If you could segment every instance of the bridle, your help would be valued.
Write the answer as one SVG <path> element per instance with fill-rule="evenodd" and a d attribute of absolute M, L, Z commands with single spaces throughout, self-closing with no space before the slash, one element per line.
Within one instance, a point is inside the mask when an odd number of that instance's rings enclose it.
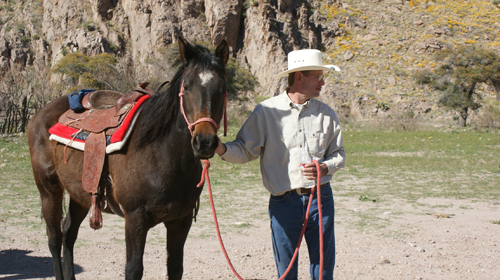
<path fill-rule="evenodd" d="M 202 122 L 210 122 L 216 129 L 218 131 L 220 127 L 220 120 L 218 124 L 211 118 L 204 117 L 199 119 L 192 123 L 188 119 L 184 109 L 183 102 L 184 88 L 183 84 L 185 83 L 183 79 L 181 86 L 179 94 L 181 111 L 188 126 L 191 136 L 193 136 L 193 132 L 196 125 Z M 210 164 L 209 159 L 202 159 L 203 165 L 203 169 L 201 179 L 197 186 L 198 187 L 202 186 L 205 181 L 206 176 L 209 182 L 209 176 L 208 171 Z M 227 115 L 226 111 L 227 101 L 227 91 L 224 96 L 223 118 L 224 120 L 224 137 L 227 133 Z"/>
<path fill-rule="evenodd" d="M 196 125 L 202 122 L 209 122 L 215 127 L 217 131 L 220 129 L 220 120 L 218 124 L 211 118 L 204 117 L 199 119 L 192 123 L 189 121 L 185 112 L 183 104 L 184 86 L 183 87 L 184 81 L 183 79 L 181 86 L 179 94 L 181 111 L 188 126 L 188 128 L 192 136 Z M 224 136 L 226 135 L 227 131 L 227 117 L 226 113 L 227 95 L 227 91 L 224 95 L 224 106 L 223 110 L 224 128 Z"/>

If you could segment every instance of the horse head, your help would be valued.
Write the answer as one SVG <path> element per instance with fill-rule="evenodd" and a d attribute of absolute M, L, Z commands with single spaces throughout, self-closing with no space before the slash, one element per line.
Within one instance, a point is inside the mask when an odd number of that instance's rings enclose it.
<path fill-rule="evenodd" d="M 202 159 L 212 158 L 218 143 L 217 133 L 223 116 L 226 97 L 226 77 L 225 66 L 227 63 L 229 55 L 228 43 L 224 40 L 217 46 L 215 53 L 211 53 L 201 46 L 197 46 L 193 47 L 179 35 L 178 46 L 179 44 L 180 61 L 183 65 L 184 70 L 182 75 L 182 79 L 180 91 L 181 109 L 192 136 L 191 143 L 194 152 L 196 156 Z"/>

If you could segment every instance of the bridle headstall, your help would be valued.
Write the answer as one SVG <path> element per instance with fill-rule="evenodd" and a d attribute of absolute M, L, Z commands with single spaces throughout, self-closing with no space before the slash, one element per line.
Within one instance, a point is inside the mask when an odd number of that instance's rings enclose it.
<path fill-rule="evenodd" d="M 181 111 L 188 126 L 188 128 L 192 136 L 196 125 L 202 122 L 209 122 L 215 127 L 217 131 L 220 129 L 220 120 L 217 124 L 212 118 L 206 117 L 201 118 L 192 123 L 189 121 L 185 112 L 183 104 L 184 88 L 183 83 L 184 85 L 184 81 L 183 79 L 181 86 L 179 94 Z M 227 91 L 224 95 L 224 106 L 223 110 L 224 128 L 224 136 L 226 135 L 227 131 L 227 116 L 226 112 L 227 98 Z"/>

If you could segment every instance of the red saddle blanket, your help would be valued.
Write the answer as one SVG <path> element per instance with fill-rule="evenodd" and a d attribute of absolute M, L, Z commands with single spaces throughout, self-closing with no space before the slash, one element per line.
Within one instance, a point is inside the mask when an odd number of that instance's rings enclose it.
<path fill-rule="evenodd" d="M 123 120 L 120 126 L 116 128 L 114 133 L 106 136 L 106 154 L 108 154 L 121 149 L 126 142 L 132 130 L 139 111 L 139 109 L 144 101 L 151 97 L 150 95 L 144 95 L 138 99 Z M 58 122 L 58 123 L 49 129 L 50 139 L 79 150 L 84 151 L 85 149 L 85 140 L 89 133 L 84 130 L 80 130 L 75 128 L 64 125 Z"/>

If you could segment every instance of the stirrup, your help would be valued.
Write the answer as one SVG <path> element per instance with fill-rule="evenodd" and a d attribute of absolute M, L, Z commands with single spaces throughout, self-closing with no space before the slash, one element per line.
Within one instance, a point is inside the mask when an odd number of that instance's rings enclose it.
<path fill-rule="evenodd" d="M 92 194 L 91 200 L 90 215 L 89 221 L 90 227 L 96 230 L 102 228 L 103 223 L 102 218 L 102 216 L 100 206 L 100 195 L 97 193 L 93 194 Z"/>

